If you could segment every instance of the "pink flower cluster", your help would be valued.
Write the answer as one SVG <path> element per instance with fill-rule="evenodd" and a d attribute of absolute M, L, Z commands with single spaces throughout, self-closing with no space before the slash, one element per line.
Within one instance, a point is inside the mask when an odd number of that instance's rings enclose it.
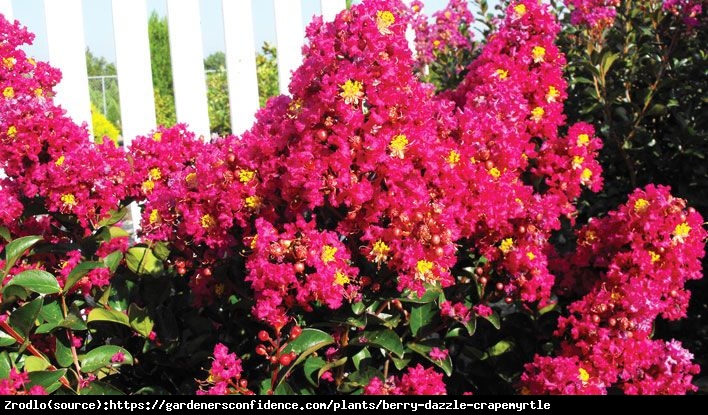
<path fill-rule="evenodd" d="M 391 376 L 384 381 L 377 377 L 373 377 L 364 388 L 364 395 L 447 395 L 446 387 L 443 381 L 443 374 L 437 372 L 432 368 L 424 368 L 419 364 L 414 367 L 409 367 L 407 372 L 399 378 Z"/>
<path fill-rule="evenodd" d="M 227 395 L 234 394 L 251 395 L 254 393 L 247 388 L 248 384 L 247 380 L 242 378 L 242 360 L 234 353 L 230 353 L 227 347 L 220 343 L 215 346 L 213 354 L 214 358 L 211 369 L 209 371 L 209 376 L 206 381 L 201 382 L 202 388 L 196 392 L 199 395 Z"/>
<path fill-rule="evenodd" d="M 47 394 L 43 387 L 38 385 L 35 385 L 28 388 L 29 384 L 29 374 L 26 372 L 19 372 L 14 368 L 12 368 L 9 373 L 9 377 L 4 379 L 0 379 L 0 395 L 45 395 Z"/>
<path fill-rule="evenodd" d="M 670 196 L 668 187 L 650 185 L 644 190 L 634 191 L 627 203 L 604 218 L 592 221 L 578 231 L 578 249 L 558 264 L 562 289 L 579 292 L 584 297 L 568 306 L 569 316 L 560 318 L 557 334 L 562 340 L 558 358 L 537 357 L 527 368 L 521 383 L 532 393 L 604 393 L 607 387 L 617 387 L 629 394 L 677 394 L 696 389 L 690 384 L 691 375 L 698 373 L 698 366 L 691 363 L 693 356 L 676 341 L 651 340 L 654 321 L 657 317 L 674 320 L 685 316 L 690 293 L 683 288 L 686 281 L 701 278 L 701 259 L 704 254 L 704 241 L 708 235 L 702 226 L 703 220 L 695 210 L 686 207 L 684 200 Z"/>
<path fill-rule="evenodd" d="M 616 14 L 616 7 L 620 4 L 619 0 L 566 0 L 564 3 L 571 8 L 571 24 L 587 26 L 592 31 L 599 34 L 606 28 L 613 25 Z"/>
<path fill-rule="evenodd" d="M 664 10 L 674 15 L 682 17 L 684 23 L 689 27 L 696 27 L 701 24 L 700 20 L 703 12 L 703 7 L 706 1 L 700 0 L 664 0 L 662 6 Z"/>
<path fill-rule="evenodd" d="M 90 143 L 86 128 L 77 126 L 53 100 L 53 88 L 60 79 L 59 71 L 42 62 L 38 62 L 27 56 L 19 46 L 32 42 L 33 36 L 17 23 L 11 23 L 0 16 L 0 135 L 0 169 L 5 175 L 0 181 L 0 197 L 4 201 L 0 210 L 0 226 L 6 227 L 14 237 L 39 234 L 48 243 L 73 243 L 97 230 L 100 222 L 121 206 L 121 202 L 131 196 L 132 169 L 124 153 L 108 140 L 103 146 Z M 78 250 L 66 254 L 50 253 L 33 263 L 21 261 L 5 276 L 6 280 L 26 269 L 41 269 L 56 273 L 61 284 L 72 269 L 85 255 Z M 94 286 L 108 285 L 108 269 L 97 269 L 90 272 L 75 286 L 75 290 L 87 292 Z M 50 215 L 28 215 L 24 218 L 22 213 L 46 210 Z"/>
<path fill-rule="evenodd" d="M 436 54 L 447 49 L 452 50 L 472 50 L 474 45 L 469 30 L 476 20 L 469 9 L 467 0 L 450 0 L 445 8 L 432 14 L 434 20 L 432 25 L 428 16 L 422 12 L 424 5 L 422 1 L 416 0 L 411 3 L 412 19 L 411 23 L 415 33 L 415 40 L 416 60 L 422 66 L 429 64 L 435 60 Z"/>

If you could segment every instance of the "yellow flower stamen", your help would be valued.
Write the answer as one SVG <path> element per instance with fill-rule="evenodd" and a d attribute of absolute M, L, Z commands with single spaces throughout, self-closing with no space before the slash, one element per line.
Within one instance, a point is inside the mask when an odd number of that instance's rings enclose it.
<path fill-rule="evenodd" d="M 7 86 L 3 91 L 3 95 L 6 99 L 10 99 L 14 97 L 15 96 L 15 92 L 13 87 L 11 86 Z"/>
<path fill-rule="evenodd" d="M 512 238 L 506 238 L 504 239 L 503 239 L 500 245 L 499 249 L 505 254 L 509 253 L 514 247 L 514 242 Z"/>
<path fill-rule="evenodd" d="M 515 6 L 514 7 L 514 11 L 518 17 L 520 17 L 526 14 L 527 10 L 525 5 L 523 4 L 519 4 Z"/>
<path fill-rule="evenodd" d="M 345 274 L 338 270 L 335 274 L 334 279 L 334 284 L 342 286 L 349 283 L 350 282 L 350 278 Z"/>
<path fill-rule="evenodd" d="M 653 251 L 649 250 L 648 253 L 649 253 L 651 258 L 651 262 L 654 263 L 658 262 L 661 258 L 660 255 Z"/>
<path fill-rule="evenodd" d="M 162 178 L 161 171 L 159 168 L 153 168 L 151 169 L 150 169 L 148 174 L 150 179 L 156 181 L 161 179 Z"/>
<path fill-rule="evenodd" d="M 674 237 L 674 240 L 678 241 L 682 243 L 683 243 L 686 237 L 688 237 L 690 230 L 691 232 L 691 227 L 685 222 L 683 222 L 675 227 L 675 229 L 673 233 Z"/>
<path fill-rule="evenodd" d="M 540 107 L 535 107 L 531 112 L 532 116 L 531 117 L 532 120 L 537 122 L 541 120 L 545 113 L 545 111 L 542 107 L 538 106 Z"/>
<path fill-rule="evenodd" d="M 634 211 L 637 213 L 641 213 L 646 210 L 646 209 L 650 204 L 648 201 L 642 198 L 640 198 L 635 201 L 634 206 Z"/>
<path fill-rule="evenodd" d="M 546 94 L 546 101 L 549 103 L 557 102 L 556 101 L 560 96 L 560 92 L 557 88 L 553 86 L 549 86 L 548 90 Z"/>
<path fill-rule="evenodd" d="M 391 157 L 397 157 L 403 159 L 405 155 L 405 151 L 406 147 L 409 143 L 409 142 L 406 136 L 402 134 L 398 134 L 391 141 L 389 145 L 389 149 L 391 150 Z"/>
<path fill-rule="evenodd" d="M 579 368 L 579 370 L 578 379 L 585 384 L 586 383 L 589 381 L 590 377 L 589 373 L 584 369 L 583 368 Z"/>
<path fill-rule="evenodd" d="M 581 168 L 584 161 L 584 157 L 580 156 L 574 156 L 573 158 L 572 165 L 573 169 L 579 169 Z"/>
<path fill-rule="evenodd" d="M 362 83 L 358 81 L 354 81 L 350 79 L 339 87 L 343 90 L 340 94 L 346 104 L 350 104 L 357 105 L 364 96 Z"/>
<path fill-rule="evenodd" d="M 214 287 L 214 293 L 217 297 L 221 297 L 224 294 L 225 290 L 225 285 L 222 283 L 216 283 Z"/>
<path fill-rule="evenodd" d="M 446 160 L 450 167 L 453 167 L 460 162 L 460 153 L 454 150 L 451 150 Z"/>
<path fill-rule="evenodd" d="M 499 169 L 495 167 L 492 167 L 492 168 L 488 170 L 488 172 L 491 176 L 495 178 L 499 178 L 501 175 L 501 173 Z"/>
<path fill-rule="evenodd" d="M 581 182 L 584 184 L 588 182 L 589 182 L 593 175 L 593 172 L 588 168 L 586 168 L 582 171 L 581 176 Z"/>
<path fill-rule="evenodd" d="M 191 172 L 185 176 L 185 181 L 188 187 L 192 188 L 196 188 L 198 185 L 198 180 L 197 175 L 195 172 Z"/>
<path fill-rule="evenodd" d="M 216 221 L 215 219 L 212 215 L 208 214 L 204 214 L 200 219 L 200 223 L 203 229 L 209 229 L 215 226 L 216 226 Z"/>
<path fill-rule="evenodd" d="M 255 176 L 255 171 L 244 169 L 243 169 L 239 171 L 239 181 L 243 184 L 245 184 L 251 181 Z"/>
<path fill-rule="evenodd" d="M 162 132 L 158 131 L 152 135 L 152 139 L 157 142 L 160 142 L 162 139 Z"/>
<path fill-rule="evenodd" d="M 44 97 L 43 96 L 43 89 L 41 88 L 36 88 L 34 91 L 35 96 L 38 98 Z"/>
<path fill-rule="evenodd" d="M 15 126 L 11 125 L 9 128 L 8 126 L 7 135 L 9 138 L 13 138 L 15 137 L 17 133 L 17 129 Z"/>
<path fill-rule="evenodd" d="M 150 224 L 154 224 L 160 221 L 160 215 L 158 210 L 156 209 L 152 209 L 149 216 L 149 222 Z"/>
<path fill-rule="evenodd" d="M 390 26 L 395 23 L 395 17 L 391 12 L 386 10 L 387 11 L 377 11 L 376 22 L 377 28 L 381 34 L 386 35 L 391 34 Z"/>
<path fill-rule="evenodd" d="M 73 194 L 69 193 L 70 194 L 66 194 L 62 195 L 60 199 L 65 206 L 74 207 L 77 203 L 75 196 Z"/>
<path fill-rule="evenodd" d="M 252 195 L 254 196 L 250 196 L 246 197 L 245 202 L 246 207 L 252 209 L 257 209 L 261 204 L 261 200 L 258 196 Z"/>
<path fill-rule="evenodd" d="M 545 48 L 544 48 L 540 46 L 534 46 L 532 50 L 532 54 L 533 60 L 535 63 L 539 63 L 544 61 L 545 54 L 546 52 Z"/>
<path fill-rule="evenodd" d="M 62 155 L 55 161 L 55 165 L 58 166 L 62 166 L 64 164 L 65 160 L 65 156 L 63 155 Z"/>
<path fill-rule="evenodd" d="M 500 68 L 495 71 L 495 75 L 501 80 L 505 80 L 508 76 L 508 70 L 502 69 Z"/>
<path fill-rule="evenodd" d="M 590 141 L 590 137 L 586 134 L 582 133 L 584 134 L 579 134 L 577 140 L 577 145 L 580 147 L 588 145 Z"/>
<path fill-rule="evenodd" d="M 337 248 L 329 245 L 324 245 L 320 256 L 321 259 L 325 264 L 330 262 L 334 260 L 335 259 L 335 255 L 337 251 Z"/>
<path fill-rule="evenodd" d="M 3 65 L 8 69 L 12 69 L 14 66 L 16 62 L 16 59 L 13 57 L 5 57 L 7 58 L 3 58 Z"/>
<path fill-rule="evenodd" d="M 379 240 L 374 243 L 373 247 L 370 253 L 372 255 L 374 255 L 374 262 L 379 263 L 386 262 L 387 258 L 390 248 L 385 242 Z"/>
<path fill-rule="evenodd" d="M 151 192 L 154 190 L 155 184 L 153 180 L 147 180 L 142 183 L 141 190 L 146 194 Z"/>
<path fill-rule="evenodd" d="M 532 252 L 527 252 L 526 255 L 527 256 L 529 260 L 533 261 L 536 257 Z"/>

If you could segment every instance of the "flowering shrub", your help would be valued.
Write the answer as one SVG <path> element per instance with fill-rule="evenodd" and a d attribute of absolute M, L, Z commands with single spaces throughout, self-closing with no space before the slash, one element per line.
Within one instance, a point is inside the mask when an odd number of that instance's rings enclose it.
<path fill-rule="evenodd" d="M 37 385 L 50 393 L 62 387 L 82 394 L 120 390 L 131 393 L 194 392 L 209 394 L 295 393 L 438 394 L 471 392 L 602 393 L 617 387 L 628 393 L 684 393 L 691 390 L 692 356 L 679 343 L 652 339 L 651 327 L 656 318 L 676 319 L 685 315 L 688 294 L 683 283 L 699 277 L 705 232 L 700 215 L 660 186 L 637 190 L 618 211 L 577 228 L 577 248 L 559 253 L 550 241 L 563 224 L 576 226 L 576 201 L 584 190 L 597 192 L 603 185 L 598 156 L 602 143 L 588 122 L 565 127 L 565 58 L 553 42 L 560 28 L 548 7 L 530 0 L 511 3 L 497 33 L 487 41 L 456 87 L 439 93 L 416 77 L 404 30 L 421 11 L 394 0 L 369 0 L 340 13 L 331 24 L 317 18 L 308 26 L 303 65 L 293 74 L 289 95 L 270 99 L 249 132 L 206 143 L 180 124 L 135 139 L 127 154 L 111 145 L 88 144 L 86 129 L 72 123 L 51 99 L 59 74 L 45 63 L 30 61 L 18 47 L 32 38 L 23 28 L 0 19 L 2 38 L 0 158 L 7 177 L 0 182 L 1 196 L 8 201 L 0 213 L 3 242 L 0 378 L 11 376 L 10 392 Z M 454 1 L 439 16 L 435 35 L 456 49 L 469 48 L 468 38 L 454 30 L 472 23 L 461 2 Z M 138 244 L 119 225 L 133 200 L 143 209 Z"/>

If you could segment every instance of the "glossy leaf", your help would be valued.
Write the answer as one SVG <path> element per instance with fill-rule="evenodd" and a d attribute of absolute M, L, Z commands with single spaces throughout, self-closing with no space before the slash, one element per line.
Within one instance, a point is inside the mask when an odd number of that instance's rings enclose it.
<path fill-rule="evenodd" d="M 26 270 L 14 276 L 6 285 L 3 289 L 3 293 L 5 292 L 5 288 L 12 286 L 20 286 L 28 290 L 41 294 L 54 294 L 60 292 L 61 289 L 56 278 L 51 274 L 42 270 Z"/>
<path fill-rule="evenodd" d="M 104 345 L 93 349 L 80 358 L 81 366 L 81 372 L 88 373 L 94 372 L 104 367 L 116 364 L 110 360 L 119 352 L 124 354 L 124 361 L 118 364 L 125 365 L 133 365 L 133 357 L 128 351 L 121 347 L 113 345 Z"/>

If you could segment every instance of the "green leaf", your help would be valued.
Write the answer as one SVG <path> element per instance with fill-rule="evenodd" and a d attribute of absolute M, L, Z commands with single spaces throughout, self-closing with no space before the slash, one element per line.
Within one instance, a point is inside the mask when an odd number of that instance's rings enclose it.
<path fill-rule="evenodd" d="M 60 323 L 64 318 L 58 298 L 45 298 L 45 302 L 39 314 L 40 318 L 47 322 L 56 323 Z"/>
<path fill-rule="evenodd" d="M 133 272 L 139 275 L 155 275 L 160 274 L 163 270 L 163 262 L 158 259 L 153 253 L 152 250 L 146 247 L 131 247 L 126 254 L 126 262 L 129 269 Z"/>
<path fill-rule="evenodd" d="M 469 336 L 473 336 L 476 330 L 477 321 L 477 317 L 475 316 L 471 316 L 470 320 L 465 323 L 464 324 L 465 329 L 466 329 Z"/>
<path fill-rule="evenodd" d="M 93 381 L 86 387 L 81 390 L 80 395 L 112 395 L 114 396 L 125 395 L 124 393 L 115 387 L 107 383 L 100 381 Z"/>
<path fill-rule="evenodd" d="M 321 330 L 310 328 L 305 328 L 297 338 L 289 343 L 284 349 L 282 353 L 288 353 L 293 352 L 298 355 L 298 357 L 295 364 L 302 361 L 309 355 L 321 348 L 330 344 L 334 343 L 334 339 L 328 334 Z"/>
<path fill-rule="evenodd" d="M 37 385 L 42 386 L 48 393 L 52 393 L 62 386 L 59 379 L 66 375 L 66 369 L 60 369 L 53 371 L 38 371 L 29 373 L 30 387 Z"/>
<path fill-rule="evenodd" d="M 117 211 L 113 210 L 110 211 L 110 216 L 100 221 L 98 224 L 100 227 L 113 225 L 117 223 L 124 218 L 128 211 L 128 207 L 124 207 Z"/>
<path fill-rule="evenodd" d="M 105 265 L 113 273 L 116 271 L 121 262 L 123 258 L 123 253 L 120 251 L 114 251 L 103 258 L 103 262 Z"/>
<path fill-rule="evenodd" d="M 7 283 L 5 287 L 12 286 L 20 286 L 31 291 L 41 294 L 54 294 L 60 292 L 60 287 L 56 278 L 51 274 L 42 270 L 26 270 L 15 276 Z M 3 288 L 3 293 L 5 292 L 5 288 Z"/>
<path fill-rule="evenodd" d="M 80 331 L 87 330 L 87 326 L 81 317 L 77 315 L 70 312 L 64 320 L 59 323 L 59 327 L 67 328 L 76 331 Z"/>
<path fill-rule="evenodd" d="M 501 340 L 494 345 L 489 348 L 485 354 L 485 356 L 480 360 L 483 360 L 489 357 L 496 357 L 508 352 L 514 347 L 514 342 L 507 340 Z"/>
<path fill-rule="evenodd" d="M 391 358 L 397 370 L 402 370 L 406 368 L 409 364 L 412 358 L 408 357 L 402 358 L 393 357 Z"/>
<path fill-rule="evenodd" d="M 153 251 L 156 257 L 161 260 L 165 261 L 169 258 L 170 252 L 169 246 L 168 243 L 164 242 L 157 242 L 153 247 Z"/>
<path fill-rule="evenodd" d="M 106 268 L 106 265 L 102 262 L 88 261 L 77 264 L 67 277 L 66 282 L 64 288 L 64 292 L 69 292 L 74 285 L 85 275 L 93 269 Z"/>
<path fill-rule="evenodd" d="M 420 329 L 428 325 L 436 315 L 434 308 L 434 303 L 430 302 L 432 303 L 418 304 L 414 305 L 411 310 L 410 317 L 410 325 L 411 333 L 414 337 L 418 335 Z"/>
<path fill-rule="evenodd" d="M 286 345 L 281 353 L 285 354 L 293 352 L 298 356 L 294 362 L 289 366 L 285 372 L 281 374 L 278 386 L 283 382 L 292 369 L 302 362 L 310 355 L 321 348 L 330 344 L 334 343 L 334 339 L 328 334 L 318 329 L 305 328 L 298 337 Z"/>
<path fill-rule="evenodd" d="M 381 330 L 361 333 L 355 340 L 359 345 L 371 345 L 386 349 L 402 358 L 404 354 L 404 348 L 400 338 L 393 330 Z"/>
<path fill-rule="evenodd" d="M 430 351 L 435 347 L 445 350 L 446 348 L 444 344 L 438 340 L 429 341 L 418 343 L 408 343 L 407 347 L 443 370 L 447 376 L 451 376 L 452 372 L 452 361 L 449 355 L 443 360 L 432 359 L 430 356 Z"/>
<path fill-rule="evenodd" d="M 26 356 L 24 363 L 24 370 L 27 372 L 31 372 L 42 371 L 48 368 L 50 364 L 47 360 L 34 356 Z"/>
<path fill-rule="evenodd" d="M 305 376 L 309 383 L 316 387 L 318 386 L 319 382 L 319 376 L 318 372 L 326 363 L 326 361 L 320 357 L 316 356 L 311 356 L 304 362 L 303 369 Z"/>
<path fill-rule="evenodd" d="M 111 239 L 120 238 L 128 238 L 130 237 L 130 233 L 129 233 L 124 229 L 120 227 L 114 226 L 112 226 L 108 229 Z"/>
<path fill-rule="evenodd" d="M 73 363 L 73 355 L 69 343 L 67 336 L 57 336 L 54 355 L 58 363 L 62 367 L 70 367 Z"/>
<path fill-rule="evenodd" d="M 0 226 L 0 237 L 2 237 L 6 242 L 10 242 L 11 240 L 11 235 L 9 231 L 6 227 L 2 226 Z"/>
<path fill-rule="evenodd" d="M 144 337 L 148 337 L 153 329 L 154 323 L 151 319 L 148 313 L 145 309 L 141 308 L 134 304 L 131 304 L 128 309 L 128 314 L 129 324 L 133 329 Z"/>
<path fill-rule="evenodd" d="M 370 362 L 366 362 L 371 360 L 371 354 L 368 349 L 365 347 L 353 356 L 352 355 L 352 360 L 356 369 L 356 370 L 360 370 L 362 365 L 366 366 Z"/>
<path fill-rule="evenodd" d="M 120 365 L 133 365 L 133 357 L 128 351 L 121 347 L 113 345 L 104 345 L 91 350 L 80 359 L 81 363 L 81 371 L 85 373 L 90 373 L 111 365 L 117 365 L 117 363 L 112 363 L 110 359 L 117 353 L 121 352 L 125 355 L 124 360 Z"/>
<path fill-rule="evenodd" d="M 5 249 L 5 255 L 6 263 L 4 269 L 4 274 L 6 274 L 15 264 L 18 259 L 30 248 L 35 244 L 43 239 L 41 236 L 26 236 L 24 237 L 18 238 L 8 243 Z"/>
<path fill-rule="evenodd" d="M 13 366 L 12 365 L 10 357 L 7 351 L 0 351 L 0 379 L 4 379 L 9 377 L 9 374 Z"/>
<path fill-rule="evenodd" d="M 8 334 L 1 330 L 0 331 L 0 347 L 6 347 L 12 345 L 16 342 L 15 339 Z"/>
<path fill-rule="evenodd" d="M 602 55 L 602 60 L 600 66 L 600 72 L 603 79 L 609 71 L 614 62 L 621 56 L 617 53 L 612 53 L 608 52 Z"/>
<path fill-rule="evenodd" d="M 89 313 L 87 320 L 87 323 L 98 322 L 96 321 L 108 322 L 112 322 L 124 325 L 130 327 L 129 317 L 122 312 L 116 310 L 112 310 L 96 308 Z"/>
<path fill-rule="evenodd" d="M 9 322 L 11 327 L 16 331 L 26 340 L 31 330 L 35 325 L 35 323 L 43 304 L 43 300 L 41 297 L 25 304 L 10 315 Z"/>
<path fill-rule="evenodd" d="M 484 317 L 483 318 L 490 322 L 496 329 L 500 329 L 501 325 L 501 320 L 499 315 L 495 310 L 490 316 Z"/>

